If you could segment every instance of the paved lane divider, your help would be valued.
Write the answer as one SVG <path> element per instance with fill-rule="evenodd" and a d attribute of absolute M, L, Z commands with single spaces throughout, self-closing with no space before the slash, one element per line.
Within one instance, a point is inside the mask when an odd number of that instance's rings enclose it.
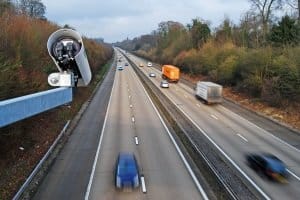
<path fill-rule="evenodd" d="M 137 136 L 133 137 L 135 138 L 135 144 L 138 145 L 139 145 L 139 141 Z"/>
<path fill-rule="evenodd" d="M 214 115 L 211 115 L 211 117 L 217 120 L 219 119 Z"/>
<path fill-rule="evenodd" d="M 288 169 L 287 170 L 288 174 L 289 173 L 295 178 L 299 181 L 300 181 L 300 178 L 295 174 Z"/>
<path fill-rule="evenodd" d="M 146 187 L 144 175 L 141 175 L 140 179 L 141 179 L 142 188 L 142 192 L 145 193 L 147 192 Z"/>
<path fill-rule="evenodd" d="M 238 136 L 246 142 L 248 142 L 248 141 L 245 137 L 240 134 L 237 134 L 237 136 Z"/>

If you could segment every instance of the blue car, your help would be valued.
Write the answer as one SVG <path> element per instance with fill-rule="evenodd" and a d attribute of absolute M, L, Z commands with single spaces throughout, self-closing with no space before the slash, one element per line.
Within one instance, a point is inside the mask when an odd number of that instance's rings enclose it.
<path fill-rule="evenodd" d="M 138 165 L 135 157 L 133 153 L 120 153 L 118 157 L 116 165 L 115 178 L 115 183 L 117 188 L 130 187 L 135 188 L 139 187 L 139 178 Z"/>
<path fill-rule="evenodd" d="M 271 154 L 248 154 L 246 158 L 250 167 L 256 171 L 256 172 L 264 174 L 264 175 L 270 179 L 275 180 L 281 182 L 286 182 L 288 177 L 288 173 L 285 165 L 280 159 L 275 156 Z"/>

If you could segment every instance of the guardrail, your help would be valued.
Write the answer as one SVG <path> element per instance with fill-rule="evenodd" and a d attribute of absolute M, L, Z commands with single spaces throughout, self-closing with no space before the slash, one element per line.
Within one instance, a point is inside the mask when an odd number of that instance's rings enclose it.
<path fill-rule="evenodd" d="M 68 120 L 64 127 L 57 138 L 56 139 L 47 152 L 44 156 L 39 162 L 34 169 L 30 175 L 26 180 L 19 190 L 13 198 L 13 200 L 17 200 L 21 198 L 22 195 L 26 189 L 33 179 L 34 177 L 39 171 L 43 165 L 43 164 L 48 158 L 56 146 L 57 144 L 65 133 L 70 123 L 70 120 Z"/>

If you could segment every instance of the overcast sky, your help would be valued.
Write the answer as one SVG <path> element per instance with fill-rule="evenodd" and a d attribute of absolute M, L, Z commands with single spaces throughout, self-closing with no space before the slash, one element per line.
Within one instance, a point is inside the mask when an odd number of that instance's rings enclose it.
<path fill-rule="evenodd" d="M 47 19 L 63 26 L 67 24 L 77 29 L 82 34 L 88 37 L 102 37 L 107 42 L 112 42 L 121 41 L 127 38 L 131 39 L 138 36 L 149 33 L 153 30 L 157 29 L 159 22 L 171 20 L 180 22 L 185 25 L 191 22 L 192 19 L 197 17 L 209 21 L 212 28 L 218 26 L 226 16 L 236 23 L 239 21 L 241 14 L 249 10 L 250 6 L 247 0 L 159 0 L 101 0 L 49 0 L 42 0 L 46 8 L 46 15 Z"/>

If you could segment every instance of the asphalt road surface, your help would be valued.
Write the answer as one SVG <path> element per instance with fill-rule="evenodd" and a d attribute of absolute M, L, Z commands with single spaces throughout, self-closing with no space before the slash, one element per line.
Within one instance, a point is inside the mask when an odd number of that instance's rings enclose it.
<path fill-rule="evenodd" d="M 177 152 L 165 128 L 160 120 L 144 90 L 141 83 L 130 66 L 126 66 L 124 70 L 116 72 L 115 80 L 110 105 L 108 110 L 107 121 L 104 128 L 102 140 L 94 176 L 92 177 L 91 188 L 86 195 L 91 199 L 171 199 L 202 199 L 200 194 L 184 164 Z M 130 191 L 119 190 L 114 187 L 114 177 L 116 160 L 119 152 L 133 152 L 136 156 L 140 170 L 140 174 L 144 174 L 146 188 L 147 192 L 144 194 L 141 187 Z M 118 65 L 125 65 L 124 59 Z M 138 137 L 138 145 L 136 145 L 135 137 Z"/>
<path fill-rule="evenodd" d="M 144 90 L 141 83 L 130 66 L 126 66 L 123 71 L 116 71 L 116 65 L 113 65 L 107 76 L 86 110 L 66 145 L 58 157 L 44 180 L 39 187 L 33 199 L 54 199 L 58 200 L 63 199 L 163 199 L 203 199 L 201 193 L 192 178 L 191 173 L 186 168 L 186 166 L 176 149 L 169 136 L 167 131 L 151 103 Z M 146 193 L 143 192 L 141 187 L 130 191 L 116 189 L 114 183 L 115 163 L 119 152 L 133 152 L 137 158 L 140 172 L 144 177 L 146 189 Z M 118 64 L 125 65 L 125 59 L 123 58 Z M 139 142 L 137 146 L 135 136 Z"/>
<path fill-rule="evenodd" d="M 80 199 L 84 199 L 87 185 L 89 181 L 89 176 L 92 169 L 93 162 L 99 139 L 111 91 L 115 73 L 115 69 L 111 67 L 101 85 L 77 125 L 65 146 L 59 154 L 49 172 L 39 187 L 37 192 L 33 198 L 37 200 L 47 200 Z"/>
<path fill-rule="evenodd" d="M 300 151 L 297 147 L 300 143 L 299 135 L 296 135 L 288 130 L 281 127 L 275 130 L 276 125 L 270 126 L 270 121 L 264 120 L 258 122 L 259 118 L 248 120 L 221 105 L 206 105 L 194 97 L 194 90 L 179 82 L 178 84 L 170 84 L 170 89 L 160 89 L 166 96 L 174 102 L 174 106 L 176 106 L 186 114 L 202 132 L 219 146 L 237 168 L 248 177 L 267 199 L 299 199 L 300 195 L 300 159 L 299 155 Z M 285 162 L 288 168 L 290 177 L 287 184 L 282 184 L 271 181 L 259 175 L 246 165 L 245 154 L 250 153 L 260 153 L 262 152 L 271 153 L 275 155 Z M 161 80 L 161 72 L 153 67 L 139 67 L 147 76 L 151 72 L 156 73 L 156 78 L 150 78 L 158 88 Z M 131 54 L 130 58 L 137 66 L 141 63 L 147 66 L 146 61 Z M 288 140 L 280 139 L 279 134 L 284 138 Z M 260 127 L 268 127 L 266 130 Z M 290 138 L 294 138 L 292 141 Z M 284 136 L 286 132 L 286 137 Z"/>

